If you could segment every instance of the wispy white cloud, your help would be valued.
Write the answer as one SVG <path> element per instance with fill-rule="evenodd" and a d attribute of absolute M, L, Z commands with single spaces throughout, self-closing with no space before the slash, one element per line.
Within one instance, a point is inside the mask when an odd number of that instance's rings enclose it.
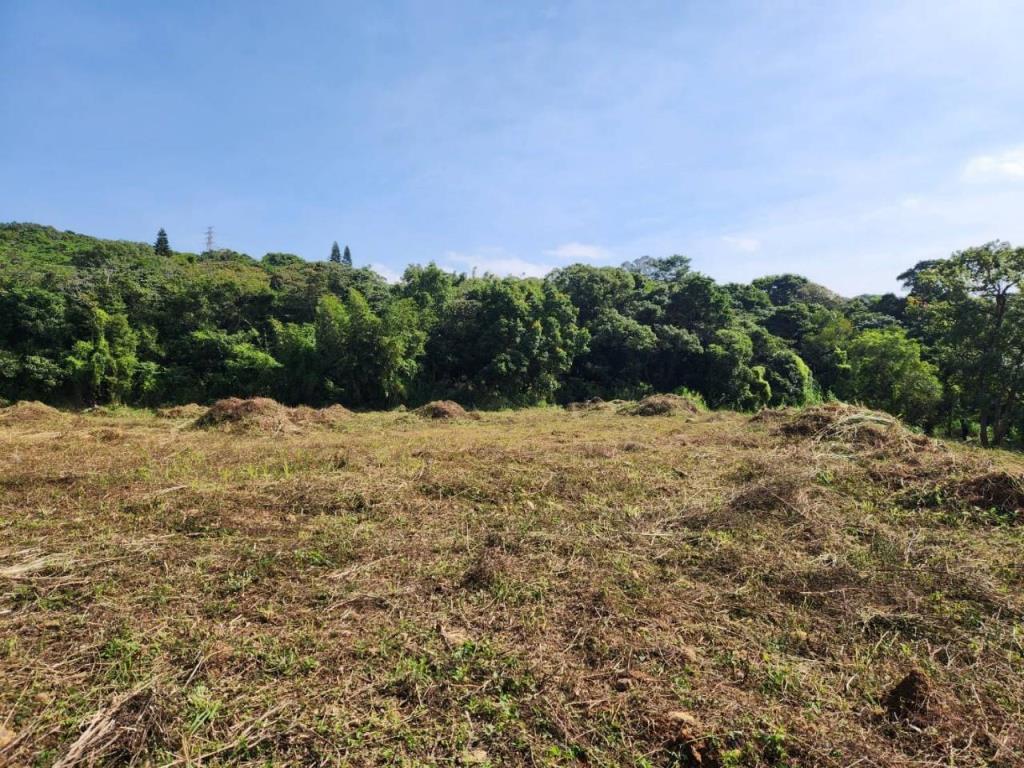
<path fill-rule="evenodd" d="M 737 251 L 744 253 L 753 253 L 759 251 L 761 247 L 761 241 L 756 238 L 747 236 L 727 235 L 721 237 L 721 241 Z"/>
<path fill-rule="evenodd" d="M 543 252 L 560 263 L 585 262 L 597 262 L 606 261 L 612 258 L 612 253 L 607 249 L 597 245 L 574 242 L 569 242 Z"/>
<path fill-rule="evenodd" d="M 386 281 L 393 284 L 399 282 L 401 278 L 401 273 L 394 269 L 384 264 L 378 263 L 372 263 L 369 267 L 386 279 Z"/>
<path fill-rule="evenodd" d="M 478 275 L 489 273 L 500 276 L 515 276 L 542 277 L 554 269 L 573 263 L 583 262 L 596 263 L 606 263 L 616 258 L 612 250 L 597 245 L 581 243 L 573 241 L 542 251 L 541 258 L 524 258 L 501 247 L 489 247 L 476 249 L 472 251 L 447 251 L 441 261 L 445 267 L 458 271 L 475 271 Z"/>
<path fill-rule="evenodd" d="M 479 275 L 489 273 L 500 276 L 517 276 L 540 277 L 558 266 L 552 262 L 527 260 L 509 253 L 503 249 L 491 247 L 477 250 L 472 253 L 448 251 L 441 262 L 451 270 L 475 272 Z"/>
<path fill-rule="evenodd" d="M 964 167 L 963 178 L 968 181 L 1024 180 L 1024 146 L 1018 146 L 999 153 L 978 155 L 969 159 Z"/>
<path fill-rule="evenodd" d="M 1019 215 L 1023 197 L 1019 185 L 987 185 L 961 184 L 954 176 L 949 182 L 929 190 L 915 190 L 913 195 L 888 194 L 881 190 L 874 200 L 825 199 L 769 208 L 758 217 L 743 222 L 744 229 L 763 244 L 757 252 L 741 252 L 730 246 L 719 236 L 695 240 L 691 248 L 682 233 L 677 241 L 684 243 L 684 252 L 694 254 L 694 266 L 722 281 L 746 281 L 767 273 L 798 272 L 848 295 L 900 289 L 895 276 L 921 259 L 944 258 L 954 251 L 996 239 L 1024 242 L 1024 222 Z"/>

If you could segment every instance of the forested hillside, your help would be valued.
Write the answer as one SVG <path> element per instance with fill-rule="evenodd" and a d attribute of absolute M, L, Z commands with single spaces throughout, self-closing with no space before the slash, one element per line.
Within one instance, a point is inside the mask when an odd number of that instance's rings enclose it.
<path fill-rule="evenodd" d="M 797 275 L 768 276 L 746 284 L 721 284 L 691 269 L 686 257 L 641 258 L 617 268 L 572 265 L 536 280 L 447 273 L 432 264 L 410 266 L 394 286 L 335 247 L 330 260 L 311 263 L 289 253 L 268 253 L 258 260 L 229 250 L 192 254 L 174 252 L 165 235 L 155 245 L 98 239 L 33 224 L 0 224 L 0 399 L 35 399 L 66 405 L 183 403 L 232 396 L 268 395 L 286 403 L 378 408 L 448 397 L 479 408 L 624 397 L 682 389 L 701 394 L 710 406 L 745 410 L 806 403 L 833 397 L 889 411 L 932 432 L 977 437 L 983 444 L 1020 444 L 1024 433 L 1024 321 L 1018 288 L 1024 272 L 1024 250 L 996 242 L 916 265 L 900 276 L 909 294 L 844 298 Z"/>

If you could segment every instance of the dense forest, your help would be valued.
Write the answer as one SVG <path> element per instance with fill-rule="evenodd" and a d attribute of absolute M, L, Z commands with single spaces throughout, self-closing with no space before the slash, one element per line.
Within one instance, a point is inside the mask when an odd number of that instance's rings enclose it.
<path fill-rule="evenodd" d="M 334 245 L 326 261 L 309 262 L 289 253 L 268 253 L 258 260 L 227 249 L 195 254 L 175 252 L 162 229 L 154 244 L 103 240 L 33 224 L 0 224 L 0 399 L 37 399 L 64 405 L 185 403 L 229 396 L 267 395 L 286 403 L 381 408 L 445 397 L 480 408 L 568 402 L 589 398 L 636 398 L 647 393 L 689 390 L 712 406 L 748 410 L 838 398 L 889 411 L 931 432 L 978 440 L 987 446 L 1024 443 L 1024 320 L 1019 289 L 1024 272 L 1024 250 L 998 241 L 917 264 L 899 276 L 908 293 L 846 298 L 795 274 L 768 276 L 746 284 L 718 284 L 680 256 L 636 259 L 619 267 L 567 266 L 541 279 L 456 275 L 431 264 L 410 266 L 394 285 L 368 268 L 353 265 L 351 250 Z"/>

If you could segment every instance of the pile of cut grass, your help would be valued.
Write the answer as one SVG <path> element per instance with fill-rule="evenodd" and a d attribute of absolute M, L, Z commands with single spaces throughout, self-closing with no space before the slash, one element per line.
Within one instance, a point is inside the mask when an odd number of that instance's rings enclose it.
<path fill-rule="evenodd" d="M 697 403 L 690 398 L 684 396 L 672 394 L 659 394 L 646 396 L 637 402 L 623 405 L 618 412 L 625 415 L 636 416 L 669 416 L 681 414 L 697 414 L 700 409 Z"/>
<path fill-rule="evenodd" d="M 201 417 L 206 414 L 208 409 L 200 404 L 193 403 L 179 405 L 159 408 L 155 412 L 157 417 L 165 419 L 194 420 Z"/>
<path fill-rule="evenodd" d="M 608 410 L 612 405 L 599 397 L 593 397 L 584 401 L 574 402 L 570 402 L 564 406 L 567 411 L 572 412 L 582 412 Z"/>
<path fill-rule="evenodd" d="M 461 405 L 456 402 L 448 400 L 443 400 L 439 401 L 432 401 L 416 409 L 414 413 L 423 418 L 431 420 L 457 420 L 470 418 L 470 414 Z"/>
<path fill-rule="evenodd" d="M 336 427 L 352 416 L 351 412 L 337 404 L 320 410 L 304 406 L 289 408 L 270 398 L 257 397 L 247 399 L 229 398 L 218 401 L 195 420 L 194 425 L 198 428 L 240 433 L 263 433 L 276 434 L 301 432 L 306 426 Z"/>
<path fill-rule="evenodd" d="M 979 513 L 999 522 L 1013 522 L 1024 518 L 1024 477 L 1019 470 L 1008 470 L 992 459 L 1004 454 L 965 447 L 930 438 L 911 429 L 889 414 L 840 403 L 832 403 L 800 410 L 762 411 L 751 422 L 769 424 L 775 433 L 789 438 L 817 442 L 822 450 L 840 449 L 862 466 L 868 468 L 871 480 L 889 493 L 890 500 L 897 500 L 910 509 L 926 506 L 977 517 Z"/>
<path fill-rule="evenodd" d="M 42 422 L 62 420 L 67 416 L 57 409 L 37 401 L 20 401 L 0 409 L 0 424 L 13 426 L 20 425 L 30 425 Z"/>

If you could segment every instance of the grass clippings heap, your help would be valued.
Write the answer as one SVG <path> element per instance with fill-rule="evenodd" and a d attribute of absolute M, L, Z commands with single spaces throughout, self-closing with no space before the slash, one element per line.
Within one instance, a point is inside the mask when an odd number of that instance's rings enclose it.
<path fill-rule="evenodd" d="M 271 398 L 260 397 L 245 399 L 233 397 L 217 401 L 201 416 L 195 422 L 195 426 L 204 429 L 220 429 L 226 431 L 265 432 L 297 432 L 297 425 L 292 421 L 289 409 Z"/>
<path fill-rule="evenodd" d="M 751 421 L 768 425 L 777 434 L 818 444 L 821 450 L 833 450 L 839 446 L 869 472 L 871 479 L 886 488 L 892 500 L 898 500 L 909 508 L 927 507 L 959 510 L 961 514 L 987 514 L 992 522 L 1019 522 L 1024 519 L 1024 475 L 1019 471 L 997 466 L 991 452 L 975 450 L 952 451 L 949 444 L 912 431 L 891 415 L 840 403 L 832 403 L 799 410 L 762 411 Z"/>
<path fill-rule="evenodd" d="M 694 414 L 699 412 L 699 406 L 691 399 L 683 396 L 672 394 L 660 394 L 646 396 L 636 403 L 624 405 L 619 409 L 619 413 L 632 416 L 668 416 L 682 414 Z"/>
<path fill-rule="evenodd" d="M 457 420 L 471 418 L 470 414 L 459 404 L 453 401 L 447 400 L 432 401 L 414 410 L 415 414 L 423 418 L 431 420 Z"/>
<path fill-rule="evenodd" d="M 231 398 L 219 400 L 193 423 L 197 428 L 246 433 L 299 433 L 306 427 L 337 427 L 354 415 L 339 404 L 318 410 L 304 406 L 289 408 L 272 399 L 258 397 L 249 399 Z"/>
<path fill-rule="evenodd" d="M 993 468 L 987 471 L 984 467 L 981 472 L 970 476 L 952 481 L 946 488 L 947 494 L 978 509 L 995 511 L 1004 519 L 1020 522 L 1024 519 L 1024 474 Z"/>
<path fill-rule="evenodd" d="M 9 406 L 0 409 L 0 425 L 12 426 L 25 425 L 33 425 L 38 423 L 65 419 L 66 415 L 57 409 L 37 401 L 20 401 Z"/>
<path fill-rule="evenodd" d="M 160 408 L 156 410 L 156 416 L 163 419 L 192 420 L 198 419 L 207 413 L 208 409 L 201 405 L 194 403 L 191 403 Z"/>
<path fill-rule="evenodd" d="M 330 428 L 339 426 L 353 417 L 353 412 L 338 404 L 335 404 L 324 408 L 316 409 L 304 406 L 300 406 L 290 410 L 290 415 L 293 422 L 299 425 L 312 425 Z"/>
<path fill-rule="evenodd" d="M 582 401 L 569 403 L 564 406 L 567 411 L 572 412 L 580 412 L 601 411 L 610 409 L 612 405 L 599 397 L 595 397 Z"/>
<path fill-rule="evenodd" d="M 780 422 L 777 428 L 781 434 L 791 437 L 806 437 L 819 441 L 845 443 L 863 447 L 886 448 L 900 450 L 912 450 L 929 446 L 930 440 L 907 429 L 897 418 L 885 413 L 840 403 L 828 403 L 789 412 L 783 411 L 764 411 L 754 419 L 769 420 L 773 417 Z"/>
<path fill-rule="evenodd" d="M 317 429 L 270 441 L 260 431 L 225 434 L 127 414 L 73 423 L 60 440 L 41 440 L 34 430 L 0 430 L 0 765 L 288 765 L 699 766 L 703 768 L 1017 766 L 1024 764 L 1022 646 L 1024 528 L 965 513 L 950 484 L 998 471 L 1019 478 L 1021 457 L 958 447 L 877 447 L 852 433 L 853 423 L 789 435 L 778 427 L 796 412 L 753 422 L 745 415 L 715 412 L 684 419 L 627 419 L 610 410 L 578 416 L 560 409 L 538 408 L 446 424 L 442 441 L 435 424 L 398 413 L 364 413 L 340 430 Z M 124 442 L 96 440 L 96 428 L 124 431 Z"/>

